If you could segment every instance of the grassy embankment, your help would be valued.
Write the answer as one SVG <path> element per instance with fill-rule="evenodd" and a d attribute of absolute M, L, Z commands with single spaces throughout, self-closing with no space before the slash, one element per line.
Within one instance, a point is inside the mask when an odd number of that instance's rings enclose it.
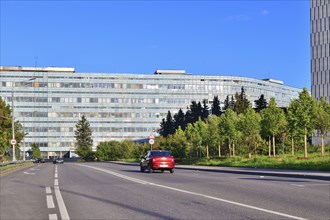
<path fill-rule="evenodd" d="M 294 158 L 290 155 L 282 155 L 277 157 L 259 156 L 248 158 L 239 156 L 230 158 L 226 157 L 213 159 L 199 158 L 201 159 L 187 160 L 183 161 L 179 164 L 201 165 L 212 166 L 239 167 L 254 168 L 282 169 L 305 170 L 330 171 L 330 156 L 328 153 L 323 159 L 319 153 L 313 153 L 308 155 L 308 158 L 304 158 L 303 154 L 297 154 Z"/>
<path fill-rule="evenodd" d="M 9 164 L 1 166 L 0 167 L 0 174 L 2 174 L 12 171 L 22 169 L 26 167 L 28 167 L 33 166 L 33 162 L 29 161 L 29 162 L 18 163 L 14 164 Z"/>

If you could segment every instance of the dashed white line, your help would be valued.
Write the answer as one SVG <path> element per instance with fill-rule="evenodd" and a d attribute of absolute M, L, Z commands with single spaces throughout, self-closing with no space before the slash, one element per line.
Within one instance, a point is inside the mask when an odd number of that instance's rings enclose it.
<path fill-rule="evenodd" d="M 46 194 L 51 194 L 51 188 L 50 187 L 46 187 Z"/>
<path fill-rule="evenodd" d="M 49 220 L 57 220 L 58 218 L 57 219 L 57 214 L 49 214 Z"/>
<path fill-rule="evenodd" d="M 55 208 L 55 205 L 54 204 L 52 195 L 47 195 L 46 199 L 47 197 L 47 207 L 50 208 Z"/>
<path fill-rule="evenodd" d="M 54 177 L 57 178 L 58 178 L 58 173 L 55 173 Z"/>
<path fill-rule="evenodd" d="M 100 168 L 85 165 L 79 164 L 77 165 L 82 166 L 101 171 L 125 179 L 142 184 L 146 184 L 171 190 L 180 192 L 193 195 L 202 197 L 210 199 L 227 203 L 239 206 L 256 210 L 281 216 L 294 219 L 301 220 L 305 220 L 307 219 L 287 214 L 274 211 L 261 208 L 258 207 L 245 204 L 232 201 L 219 198 L 202 194 L 180 189 L 166 186 L 149 182 L 148 182 L 120 174 Z"/>
<path fill-rule="evenodd" d="M 54 186 L 58 186 L 58 179 L 55 179 L 54 182 Z"/>

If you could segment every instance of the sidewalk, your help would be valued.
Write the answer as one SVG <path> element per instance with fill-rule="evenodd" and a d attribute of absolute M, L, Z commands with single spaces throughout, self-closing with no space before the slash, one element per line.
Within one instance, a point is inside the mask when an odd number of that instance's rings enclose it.
<path fill-rule="evenodd" d="M 323 180 L 330 181 L 330 172 L 320 171 L 298 170 L 292 170 L 272 169 L 250 168 L 227 167 L 207 166 L 180 165 L 176 164 L 175 169 L 181 169 L 201 171 L 215 172 L 243 174 L 249 175 L 270 176 L 286 177 L 295 178 L 303 178 L 310 179 Z M 110 161 L 110 163 L 120 164 L 127 165 L 135 166 L 139 166 L 139 163 L 130 162 Z"/>

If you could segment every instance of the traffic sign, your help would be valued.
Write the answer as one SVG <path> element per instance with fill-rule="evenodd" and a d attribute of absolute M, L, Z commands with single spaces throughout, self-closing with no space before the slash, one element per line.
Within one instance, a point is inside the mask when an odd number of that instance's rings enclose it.
<path fill-rule="evenodd" d="M 149 137 L 149 139 L 155 139 L 155 136 L 152 134 L 150 134 Z"/>
<path fill-rule="evenodd" d="M 16 143 L 16 141 L 17 140 L 13 139 L 9 142 L 13 145 L 17 144 Z"/>
<path fill-rule="evenodd" d="M 149 144 L 153 145 L 154 143 L 154 139 L 149 139 Z"/>

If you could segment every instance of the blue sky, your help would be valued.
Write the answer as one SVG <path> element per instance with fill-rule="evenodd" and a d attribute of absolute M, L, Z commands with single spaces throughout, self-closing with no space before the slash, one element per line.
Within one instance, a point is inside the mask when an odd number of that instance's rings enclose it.
<path fill-rule="evenodd" d="M 74 67 L 77 72 L 120 73 L 152 73 L 157 69 L 183 69 L 194 75 L 234 75 L 261 79 L 270 78 L 281 80 L 287 85 L 299 88 L 306 87 L 310 90 L 310 43 L 309 0 L 294 0 L 222 1 L 66 1 L 17 1 L 1 0 L 0 40 L 1 44 L 1 65 L 28 66 L 47 66 Z"/>

